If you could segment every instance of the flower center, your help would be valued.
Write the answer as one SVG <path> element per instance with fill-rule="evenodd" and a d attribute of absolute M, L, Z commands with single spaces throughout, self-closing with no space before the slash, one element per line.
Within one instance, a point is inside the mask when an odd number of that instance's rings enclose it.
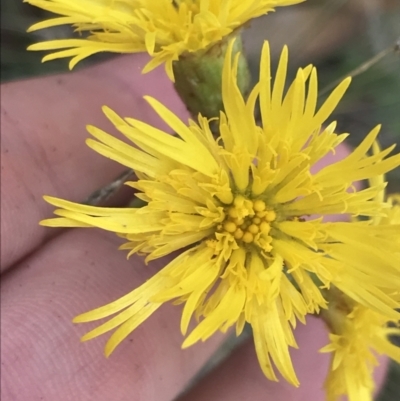
<path fill-rule="evenodd" d="M 218 233 L 228 236 L 233 236 L 238 245 L 253 244 L 269 253 L 272 249 L 271 243 L 273 238 L 269 235 L 271 228 L 271 224 L 276 218 L 276 214 L 273 210 L 269 210 L 264 201 L 259 199 L 251 200 L 245 198 L 239 194 L 234 200 L 232 205 L 226 207 L 225 212 L 226 217 L 222 224 L 218 226 Z"/>

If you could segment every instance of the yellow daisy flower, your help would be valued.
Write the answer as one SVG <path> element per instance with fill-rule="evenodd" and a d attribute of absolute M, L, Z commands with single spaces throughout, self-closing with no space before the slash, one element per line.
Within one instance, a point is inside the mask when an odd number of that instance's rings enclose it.
<path fill-rule="evenodd" d="M 169 77 L 173 80 L 172 64 L 184 52 L 196 52 L 216 43 L 250 20 L 272 11 L 275 7 L 292 5 L 305 0 L 144 0 L 23 0 L 32 5 L 59 15 L 59 16 L 35 24 L 28 29 L 32 31 L 60 25 L 72 24 L 78 33 L 91 33 L 83 38 L 52 40 L 35 44 L 29 47 L 30 50 L 45 50 L 56 51 L 44 57 L 43 61 L 67 57 L 72 57 L 69 66 L 71 70 L 80 60 L 99 52 L 131 53 L 148 52 L 153 59 L 146 65 L 143 72 L 147 72 L 164 63 Z"/>
<path fill-rule="evenodd" d="M 326 322 L 331 332 L 330 337 L 331 343 L 320 351 L 333 353 L 331 363 L 331 367 L 325 385 L 329 401 L 335 401 L 342 395 L 348 395 L 349 401 L 372 401 L 375 387 L 373 376 L 374 367 L 378 364 L 376 354 L 384 354 L 400 363 L 400 348 L 392 344 L 388 338 L 392 335 L 400 335 L 400 321 L 391 321 L 384 315 L 358 304 L 332 287 L 328 295 L 329 301 L 329 309 L 323 311 L 321 315 Z M 391 235 L 391 239 L 397 250 L 397 255 L 400 255 L 400 195 L 394 195 L 387 197 L 390 208 L 385 211 L 385 216 L 376 217 L 372 219 L 373 224 L 378 224 L 386 229 L 386 234 Z M 370 185 L 384 182 L 384 177 L 382 175 L 370 178 Z M 400 286 L 392 294 L 393 298 L 400 300 Z M 386 192 L 382 190 L 375 198 L 383 200 Z M 380 151 L 377 142 L 373 147 L 373 153 L 376 154 Z"/>
<path fill-rule="evenodd" d="M 104 112 L 117 129 L 138 147 L 131 146 L 92 126 L 87 129 L 95 137 L 86 143 L 97 152 L 135 170 L 139 181 L 126 183 L 140 191 L 138 197 L 147 202 L 144 208 L 105 208 L 82 205 L 50 197 L 44 199 L 58 208 L 54 213 L 60 217 L 43 221 L 43 225 L 58 227 L 97 227 L 117 233 L 128 241 L 120 248 L 145 255 L 148 262 L 182 249 L 180 254 L 147 282 L 115 302 L 77 317 L 74 322 L 86 322 L 118 314 L 83 337 L 85 341 L 117 327 L 106 344 L 105 354 L 109 355 L 121 341 L 165 302 L 173 300 L 184 304 L 180 329 L 185 335 L 193 314 L 199 322 L 183 343 L 183 348 L 205 340 L 218 330 L 225 331 L 235 325 L 239 334 L 247 321 L 252 325 L 256 350 L 262 370 L 269 379 L 277 380 L 273 364 L 291 384 L 299 385 L 289 356 L 289 346 L 297 347 L 292 331 L 298 319 L 303 323 L 307 313 L 315 313 L 328 305 L 320 289 L 334 284 L 362 304 L 395 319 L 399 314 L 393 310 L 400 304 L 387 294 L 400 287 L 399 258 L 395 254 L 388 234 L 366 223 L 324 223 L 321 218 L 306 220 L 304 216 L 339 214 L 374 216 L 383 214 L 385 203 L 373 199 L 383 189 L 381 184 L 357 192 L 351 183 L 381 174 L 400 165 L 400 155 L 387 157 L 393 147 L 370 156 L 366 155 L 379 132 L 379 127 L 372 130 L 358 148 L 346 158 L 315 173 L 310 172 L 312 166 L 341 143 L 347 136 L 334 134 L 335 122 L 321 129 L 348 87 L 350 79 L 344 80 L 331 94 L 323 105 L 317 109 L 317 71 L 312 65 L 298 71 L 295 80 L 284 94 L 288 56 L 285 46 L 272 84 L 269 45 L 265 43 L 262 54 L 260 80 L 245 102 L 236 83 L 237 54 L 232 62 L 232 43 L 229 44 L 223 70 L 222 87 L 225 112 L 221 112 L 218 122 L 221 137 L 215 141 L 209 128 L 209 121 L 201 116 L 187 125 L 154 98 L 146 97 L 147 101 L 178 136 L 174 137 L 143 122 L 130 118 L 123 119 L 105 106 Z M 257 125 L 253 114 L 258 99 L 261 107 L 262 125 Z"/>
<path fill-rule="evenodd" d="M 392 335 L 400 335 L 399 322 L 393 322 L 389 327 L 388 320 L 385 316 L 357 304 L 349 309 L 347 316 L 343 314 L 344 310 L 338 311 L 336 318 L 330 319 L 332 332 L 329 336 L 331 343 L 322 349 L 321 352 L 333 352 L 331 367 L 325 385 L 328 401 L 335 401 L 342 395 L 347 395 L 350 401 L 372 401 L 375 387 L 373 376 L 374 367 L 378 365 L 377 354 L 388 356 L 400 364 L 400 348 L 391 343 L 388 337 Z M 347 300 L 347 307 L 352 304 Z"/>

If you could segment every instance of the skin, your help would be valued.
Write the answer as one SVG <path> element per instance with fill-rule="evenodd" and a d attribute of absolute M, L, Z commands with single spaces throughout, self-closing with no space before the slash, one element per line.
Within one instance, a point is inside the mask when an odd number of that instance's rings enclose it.
<path fill-rule="evenodd" d="M 161 69 L 143 76 L 139 73 L 146 60 L 145 56 L 124 56 L 97 66 L 66 74 L 6 84 L 2 86 L 1 122 L 2 126 L 1 168 L 2 174 L 1 196 L 2 202 L 2 281 L 1 285 L 2 329 L 2 400 L 7 401 L 71 400 L 124 401 L 172 401 L 183 391 L 194 376 L 227 337 L 221 334 L 185 350 L 181 350 L 182 337 L 179 331 L 180 306 L 165 305 L 125 340 L 107 360 L 102 353 L 106 336 L 81 344 L 79 338 L 96 324 L 74 325 L 70 321 L 76 315 L 114 300 L 141 284 L 165 264 L 168 259 L 158 260 L 145 267 L 141 257 L 133 257 L 127 262 L 125 252 L 116 250 L 121 240 L 112 233 L 84 229 L 56 230 L 39 226 L 38 221 L 51 215 L 53 209 L 42 200 L 43 193 L 81 202 L 93 191 L 114 179 L 124 168 L 90 150 L 84 143 L 87 123 L 96 125 L 111 133 L 116 132 L 101 113 L 101 105 L 107 104 L 121 115 L 135 117 L 166 129 L 142 98 L 146 93 L 155 96 L 182 118 L 187 119 L 187 113 Z M 284 382 L 272 383 L 262 375 L 250 340 L 241 345 L 213 372 L 178 400 L 248 400 L 324 400 L 322 385 L 329 363 L 329 356 L 316 352 L 329 341 L 321 320 L 310 317 L 306 326 L 300 324 L 296 332 L 300 348 L 291 353 L 302 385 L 298 390 Z M 381 384 L 385 369 L 385 362 L 377 372 L 377 383 Z M 342 147 L 336 157 L 342 157 L 347 151 Z"/>

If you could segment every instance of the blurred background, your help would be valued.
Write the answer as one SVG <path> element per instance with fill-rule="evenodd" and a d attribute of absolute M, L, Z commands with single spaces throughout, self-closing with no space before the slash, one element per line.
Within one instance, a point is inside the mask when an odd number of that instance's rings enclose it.
<path fill-rule="evenodd" d="M 269 39 L 273 55 L 276 61 L 284 43 L 288 45 L 290 50 L 290 73 L 292 78 L 297 68 L 312 63 L 318 67 L 320 88 L 323 89 L 389 47 L 394 48 L 396 42 L 400 40 L 400 0 L 307 0 L 304 4 L 280 9 L 277 12 L 250 22 L 244 33 L 245 50 L 248 56 L 254 79 L 258 77 L 259 55 L 264 39 Z M 338 120 L 338 132 L 350 132 L 349 142 L 355 147 L 378 122 L 383 124 L 380 140 L 383 147 L 400 142 L 400 51 L 393 50 L 372 67 L 354 79 L 349 91 L 335 113 L 334 118 Z M 1 0 L 1 82 L 68 71 L 68 59 L 62 59 L 42 64 L 41 59 L 45 53 L 25 51 L 29 44 L 49 39 L 69 37 L 73 34 L 70 26 L 48 29 L 27 34 L 26 30 L 31 24 L 50 17 L 47 13 L 23 3 L 22 0 Z M 378 398 L 379 401 L 398 401 L 400 392 L 400 366 L 392 363 L 386 385 Z M 387 192 L 400 192 L 400 168 L 387 175 L 389 183 Z M 79 64 L 76 69 L 82 68 L 114 56 L 102 53 Z M 217 358 L 219 359 L 233 347 L 229 343 Z"/>

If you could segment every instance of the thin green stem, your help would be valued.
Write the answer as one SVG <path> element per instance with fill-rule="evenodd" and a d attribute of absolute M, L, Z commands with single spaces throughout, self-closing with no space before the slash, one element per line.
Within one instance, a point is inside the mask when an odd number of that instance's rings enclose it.
<path fill-rule="evenodd" d="M 396 53 L 400 51 L 400 37 L 395 44 L 383 50 L 362 64 L 358 67 L 329 84 L 320 91 L 319 96 L 320 97 L 324 95 L 335 87 L 346 78 L 350 76 L 353 78 L 365 72 L 375 65 L 380 61 L 387 55 L 392 53 L 392 54 Z"/>

